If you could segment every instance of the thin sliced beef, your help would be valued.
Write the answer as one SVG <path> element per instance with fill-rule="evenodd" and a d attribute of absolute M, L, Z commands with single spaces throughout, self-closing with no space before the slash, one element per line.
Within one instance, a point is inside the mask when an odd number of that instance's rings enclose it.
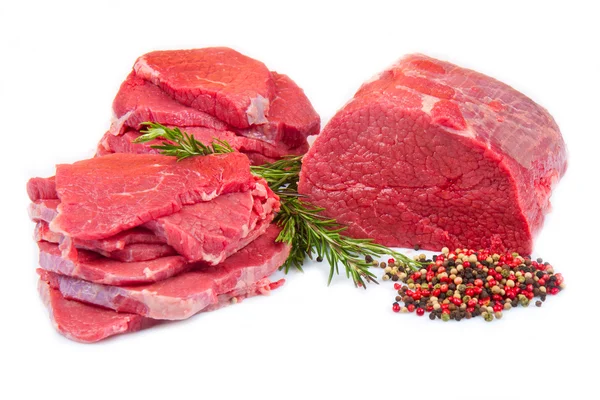
<path fill-rule="evenodd" d="M 178 162 L 175 157 L 156 155 L 138 155 L 121 153 L 57 166 L 56 181 L 56 191 L 61 201 L 58 207 L 58 215 L 52 221 L 50 227 L 53 231 L 75 239 L 89 240 L 106 238 L 149 221 L 178 212 L 182 206 L 211 200 L 223 194 L 248 191 L 255 187 L 255 180 L 250 172 L 248 157 L 238 153 L 193 157 Z"/>
<path fill-rule="evenodd" d="M 103 240 L 90 241 L 75 241 L 76 249 L 82 249 L 96 252 L 105 257 L 124 262 L 133 262 L 146 261 L 168 256 L 178 255 L 174 248 L 164 243 L 133 243 L 125 245 L 120 249 L 115 249 L 107 251 L 102 248 L 112 246 L 118 241 L 112 240 L 104 240 L 109 243 L 103 243 Z M 36 225 L 34 236 L 35 241 L 44 241 L 56 244 L 62 243 L 63 235 L 52 232 L 49 228 L 48 223 L 44 221 L 40 221 Z M 156 240 L 163 240 L 149 231 L 150 236 Z M 127 235 L 132 239 L 136 234 Z M 95 245 L 100 243 L 100 247 Z M 125 232 L 123 232 L 117 235 L 121 235 Z"/>
<path fill-rule="evenodd" d="M 41 277 L 68 298 L 94 304 L 121 312 L 129 312 L 156 319 L 185 319 L 219 302 L 219 295 L 228 293 L 239 294 L 260 292 L 267 288 L 264 279 L 274 272 L 286 261 L 290 248 L 288 244 L 274 242 L 280 230 L 273 224 L 266 233 L 246 247 L 233 255 L 220 265 L 213 267 L 205 267 L 183 273 L 169 279 L 148 285 L 130 286 L 122 287 L 96 284 L 88 281 L 39 270 Z"/>
<path fill-rule="evenodd" d="M 281 143 L 291 149 L 303 147 L 308 136 L 318 134 L 320 129 L 320 118 L 301 88 L 286 75 L 272 72 L 277 90 L 275 98 L 271 102 L 269 117 L 268 123 L 236 131 L 239 135 L 260 140 L 275 145 Z"/>
<path fill-rule="evenodd" d="M 39 248 L 39 266 L 45 270 L 83 279 L 93 282 L 111 285 L 121 285 L 154 282 L 166 279 L 191 267 L 182 256 L 168 256 L 146 261 L 134 262 L 124 262 L 107 258 L 95 252 L 84 250 L 78 250 L 76 260 L 65 258 L 58 244 L 42 241 L 37 243 Z"/>
<path fill-rule="evenodd" d="M 128 127 L 136 130 L 141 127 L 141 123 L 150 121 L 168 125 L 183 127 L 191 126 L 211 128 L 212 129 L 226 131 L 230 127 L 226 123 L 211 115 L 193 108 L 185 106 L 175 100 L 157 86 L 150 82 L 137 76 L 132 71 L 121 86 L 113 102 L 113 110 L 115 117 L 109 132 L 115 136 L 122 134 Z"/>
<path fill-rule="evenodd" d="M 183 105 L 173 99 L 155 85 L 137 76 L 132 72 L 123 83 L 113 103 L 115 118 L 109 131 L 101 141 L 99 156 L 113 147 L 114 140 L 106 135 L 118 136 L 123 134 L 128 130 L 139 130 L 143 122 L 150 121 L 172 126 L 177 126 L 185 130 L 191 127 L 202 127 L 215 130 L 235 132 L 239 135 L 282 148 L 288 153 L 269 155 L 262 153 L 267 156 L 280 158 L 287 154 L 294 154 L 293 149 L 301 148 L 305 151 L 306 136 L 318 134 L 320 127 L 320 118 L 301 88 L 286 75 L 272 73 L 276 88 L 276 93 L 271 103 L 269 122 L 244 129 L 239 129 L 224 123 L 211 115 Z M 231 137 L 218 137 L 233 144 Z M 203 141 L 210 141 L 211 137 L 205 137 L 200 133 Z"/>
<path fill-rule="evenodd" d="M 49 312 L 52 323 L 58 332 L 71 340 L 84 343 L 93 343 L 112 336 L 128 332 L 134 332 L 152 324 L 153 321 L 138 315 L 126 313 L 119 313 L 99 307 L 64 298 L 58 290 L 51 288 L 47 282 L 40 280 L 38 284 L 38 291 Z"/>
<path fill-rule="evenodd" d="M 546 110 L 513 88 L 482 74 L 421 55 L 410 55 L 364 84 L 352 99 L 331 120 L 304 158 L 299 190 L 341 223 L 349 226 L 348 234 L 355 237 L 369 237 L 384 245 L 408 247 L 418 245 L 426 249 L 439 249 L 444 246 L 455 247 L 510 249 L 523 254 L 531 253 L 534 234 L 542 227 L 544 216 L 549 210 L 551 190 L 566 170 L 566 148 L 558 127 Z"/>
<path fill-rule="evenodd" d="M 281 142 L 277 142 L 273 144 L 257 139 L 249 137 L 237 136 L 232 132 L 228 131 L 219 131 L 207 128 L 193 127 L 180 128 L 189 134 L 193 134 L 196 139 L 206 144 L 210 144 L 216 139 L 227 141 L 233 148 L 245 154 L 251 161 L 252 165 L 260 165 L 266 162 L 272 162 L 288 155 L 298 155 L 303 154 L 307 151 L 309 146 L 306 140 L 296 148 L 289 148 Z M 115 136 L 108 132 L 102 137 L 98 146 L 96 155 L 101 156 L 114 153 L 159 154 L 159 150 L 151 148 L 152 146 L 162 144 L 162 141 L 158 140 L 142 143 L 133 143 L 141 134 L 137 131 L 129 130 L 121 135 Z"/>
<path fill-rule="evenodd" d="M 49 229 L 52 234 L 46 233 L 48 241 L 60 243 L 63 257 L 73 262 L 78 260 L 76 249 L 88 249 L 109 257 L 125 261 L 141 261 L 150 259 L 151 254 L 163 253 L 167 256 L 171 253 L 165 243 L 169 245 L 189 262 L 201 261 L 214 266 L 239 249 L 245 246 L 265 231 L 279 209 L 279 200 L 263 179 L 255 177 L 254 190 L 222 195 L 210 201 L 184 206 L 176 213 L 149 221 L 141 227 L 134 228 L 104 239 L 85 240 L 72 238 L 53 231 L 52 226 L 53 218 L 57 216 L 55 209 L 60 205 L 54 200 L 38 200 L 30 205 L 30 215 L 34 221 L 42 221 L 50 223 Z M 128 248 L 110 249 L 113 243 L 121 244 L 128 243 Z M 145 229 L 149 229 L 158 239 L 149 237 Z M 46 209 L 50 205 L 53 209 Z M 135 242 L 141 245 L 134 246 Z"/>
<path fill-rule="evenodd" d="M 228 48 L 217 47 L 211 48 L 184 50 L 156 51 L 143 55 L 135 62 L 134 71 L 138 76 L 155 84 L 179 103 L 207 113 L 237 128 L 246 128 L 256 124 L 266 123 L 269 112 L 270 101 L 275 95 L 275 85 L 271 74 L 264 64 Z"/>

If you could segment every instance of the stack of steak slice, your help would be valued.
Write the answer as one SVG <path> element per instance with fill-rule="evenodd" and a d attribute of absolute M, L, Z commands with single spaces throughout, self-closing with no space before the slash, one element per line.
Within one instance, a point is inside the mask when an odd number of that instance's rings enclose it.
<path fill-rule="evenodd" d="M 136 330 L 152 324 L 152 320 L 181 319 L 254 295 L 265 293 L 283 282 L 272 283 L 268 278 L 287 258 L 289 246 L 275 242 L 279 229 L 270 223 L 279 208 L 279 200 L 263 180 L 252 175 L 248 158 L 240 152 L 191 158 L 178 162 L 175 158 L 159 155 L 122 153 L 57 166 L 55 178 L 31 178 L 27 189 L 31 200 L 30 217 L 36 223 L 35 236 L 40 252 L 40 294 L 49 308 L 57 330 L 72 339 L 84 342 L 96 341 L 115 334 Z"/>
<path fill-rule="evenodd" d="M 214 138 L 226 140 L 236 149 L 247 154 L 254 164 L 271 162 L 289 154 L 304 154 L 308 149 L 307 136 L 318 134 L 321 120 L 303 91 L 288 76 L 269 71 L 263 63 L 245 56 L 229 48 L 205 48 L 191 50 L 155 51 L 142 56 L 135 62 L 133 70 L 122 84 L 113 103 L 114 119 L 110 129 L 103 137 L 98 146 L 98 155 L 125 152 L 153 152 L 149 144 L 136 144 L 132 143 L 139 134 L 143 122 L 155 122 L 189 131 L 209 142 Z"/>

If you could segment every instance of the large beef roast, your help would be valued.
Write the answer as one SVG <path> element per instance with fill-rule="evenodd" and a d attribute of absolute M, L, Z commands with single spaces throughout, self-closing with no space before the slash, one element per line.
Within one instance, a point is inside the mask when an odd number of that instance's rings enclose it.
<path fill-rule="evenodd" d="M 299 189 L 317 205 L 326 208 L 328 215 L 349 226 L 348 234 L 357 237 L 369 237 L 385 245 L 409 247 L 417 245 L 427 249 L 462 246 L 473 248 L 492 247 L 510 249 L 524 254 L 531 253 L 533 239 L 550 207 L 551 189 L 566 170 L 566 149 L 558 127 L 546 110 L 518 91 L 485 75 L 421 55 L 409 55 L 364 84 L 355 95 L 330 121 L 304 159 Z"/>

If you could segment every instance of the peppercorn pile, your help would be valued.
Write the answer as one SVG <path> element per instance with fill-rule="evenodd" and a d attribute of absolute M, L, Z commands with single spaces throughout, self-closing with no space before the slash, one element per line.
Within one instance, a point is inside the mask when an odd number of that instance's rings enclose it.
<path fill-rule="evenodd" d="M 406 285 L 395 282 L 394 289 L 398 292 L 392 307 L 394 312 L 414 312 L 421 317 L 427 312 L 431 320 L 442 319 L 443 321 L 469 319 L 480 316 L 489 321 L 502 318 L 503 311 L 519 306 L 528 307 L 533 298 L 540 298 L 534 304 L 540 308 L 548 294 L 555 295 L 565 287 L 561 273 L 554 273 L 553 266 L 539 258 L 535 260 L 521 256 L 517 253 L 497 254 L 484 250 L 477 251 L 465 249 L 458 249 L 451 251 L 447 248 L 443 248 L 442 253 L 429 259 L 423 254 L 414 258 L 428 265 L 417 272 L 392 259 L 388 260 L 388 264 L 381 263 L 381 267 L 386 269 L 382 280 L 400 281 Z"/>

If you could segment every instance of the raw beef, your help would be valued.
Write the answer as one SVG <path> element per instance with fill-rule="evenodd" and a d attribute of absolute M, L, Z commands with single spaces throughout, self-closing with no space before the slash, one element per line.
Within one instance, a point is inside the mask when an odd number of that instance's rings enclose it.
<path fill-rule="evenodd" d="M 227 141 L 233 148 L 245 154 L 250 160 L 253 165 L 260 165 L 268 162 L 272 162 L 288 155 L 300 155 L 305 153 L 308 149 L 308 144 L 305 139 L 303 144 L 291 149 L 279 142 L 273 144 L 257 139 L 241 136 L 236 136 L 233 132 L 227 131 L 219 131 L 211 129 L 198 127 L 188 127 L 181 130 L 193 135 L 198 140 L 206 144 L 210 144 L 216 139 Z M 104 135 L 98 145 L 97 156 L 115 153 L 159 154 L 159 150 L 151 148 L 152 146 L 162 144 L 162 141 L 156 140 L 144 143 L 133 143 L 141 134 L 137 131 L 129 130 L 119 136 L 115 136 L 108 132 Z"/>
<path fill-rule="evenodd" d="M 246 137 L 253 138 L 272 144 L 283 144 L 291 149 L 297 148 L 305 145 L 307 136 L 318 134 L 320 129 L 320 118 L 301 88 L 286 75 L 271 72 L 277 89 L 275 98 L 271 102 L 269 117 L 269 122 L 261 125 L 257 125 L 243 130 L 235 130 L 239 134 Z"/>
<path fill-rule="evenodd" d="M 271 162 L 290 154 L 304 154 L 308 148 L 307 137 L 318 133 L 320 128 L 320 118 L 301 88 L 286 75 L 268 71 L 264 65 L 233 50 L 225 48 L 209 48 L 205 49 L 164 51 L 148 53 L 137 60 L 133 70 L 122 84 L 113 102 L 114 117 L 110 128 L 98 145 L 97 156 L 120 152 L 153 153 L 148 144 L 133 144 L 132 140 L 142 127 L 142 123 L 148 121 L 179 127 L 186 131 L 203 128 L 209 130 L 193 133 L 200 141 L 209 142 L 215 137 L 228 141 L 234 148 L 247 154 L 254 165 Z"/>
<path fill-rule="evenodd" d="M 274 97 L 275 85 L 270 72 L 264 64 L 228 48 L 216 47 L 200 49 L 164 51 L 155 51 L 142 56 L 134 63 L 134 71 L 138 76 L 155 84 L 177 101 L 182 104 L 214 116 L 230 125 L 240 128 L 246 128 L 252 125 L 265 123 L 269 114 L 270 100 Z"/>
<path fill-rule="evenodd" d="M 50 242 L 38 241 L 40 267 L 45 270 L 104 284 L 115 285 L 137 284 L 160 281 L 177 274 L 191 267 L 182 256 L 168 256 L 147 261 L 133 262 L 124 262 L 104 257 L 97 253 L 85 250 L 79 250 L 77 260 L 65 258 L 58 245 Z"/>
<path fill-rule="evenodd" d="M 211 200 L 222 194 L 252 190 L 256 184 L 249 168 L 249 160 L 244 155 L 237 153 L 190 158 L 178 162 L 175 157 L 155 155 L 115 154 L 57 166 L 56 178 L 56 189 L 60 202 L 57 215 L 49 226 L 54 232 L 61 233 L 71 238 L 88 240 L 105 238 L 163 216 L 168 216 L 180 210 L 182 206 Z"/>
<path fill-rule="evenodd" d="M 108 254 L 113 254 L 120 251 L 125 251 L 133 245 L 138 245 L 142 244 L 147 245 L 157 244 L 166 245 L 166 239 L 158 236 L 148 229 L 137 227 L 126 231 L 121 232 L 108 238 L 93 240 L 75 240 L 73 244 L 78 248 L 94 251 L 110 257 Z M 63 236 L 50 230 L 48 222 L 52 220 L 38 219 L 33 218 L 37 223 L 34 235 L 34 239 L 38 241 L 42 240 L 55 243 L 62 243 Z M 32 204 L 31 209 L 35 210 L 42 209 L 37 202 Z"/>
<path fill-rule="evenodd" d="M 355 237 L 369 237 L 384 245 L 410 247 L 417 245 L 427 249 L 466 247 L 507 249 L 529 254 L 532 250 L 533 237 L 542 227 L 544 216 L 550 208 L 551 189 L 566 171 L 566 149 L 558 127 L 548 112 L 518 91 L 485 75 L 421 55 L 410 55 L 364 84 L 355 95 L 330 121 L 303 160 L 300 188 L 316 205 L 326 208 L 328 215 L 349 226 L 347 233 Z"/>
<path fill-rule="evenodd" d="M 50 318 L 56 330 L 69 339 L 84 343 L 93 343 L 118 334 L 137 331 L 147 326 L 152 325 L 154 321 L 135 314 L 121 313 L 72 300 L 65 299 L 58 290 L 51 288 L 47 282 L 40 280 L 38 284 L 38 291 L 50 314 Z"/>
<path fill-rule="evenodd" d="M 190 126 L 203 127 L 219 130 L 228 130 L 229 125 L 215 117 L 211 115 L 193 108 L 185 106 L 177 102 L 157 86 L 137 76 L 132 71 L 121 86 L 113 102 L 113 109 L 115 117 L 109 132 L 115 136 L 122 134 L 127 128 L 140 129 L 142 122 L 151 121 L 163 124 L 184 127 Z"/>
<path fill-rule="evenodd" d="M 30 215 L 35 222 L 40 221 L 50 223 L 49 232 L 44 232 L 44 240 L 61 243 L 62 257 L 72 262 L 78 261 L 77 249 L 85 249 L 95 251 L 105 256 L 124 261 L 141 261 L 154 259 L 153 254 L 171 255 L 172 248 L 189 262 L 202 261 L 214 266 L 262 234 L 268 227 L 279 207 L 278 198 L 268 187 L 263 179 L 254 177 L 255 185 L 251 191 L 224 194 L 210 201 L 184 206 L 177 212 L 146 222 L 141 228 L 137 227 L 106 238 L 89 240 L 72 238 L 53 231 L 52 225 L 60 205 L 56 200 L 38 200 L 30 205 Z M 149 230 L 158 238 L 151 238 L 145 229 Z M 114 244 L 120 244 L 120 248 L 115 248 Z"/>
<path fill-rule="evenodd" d="M 170 126 L 177 126 L 182 128 L 197 127 L 202 127 L 214 130 L 235 132 L 242 136 L 259 140 L 291 150 L 305 145 L 307 136 L 318 134 L 320 126 L 320 118 L 301 88 L 292 81 L 288 76 L 272 72 L 276 88 L 275 96 L 271 103 L 269 121 L 263 124 L 244 129 L 239 129 L 229 125 L 211 115 L 183 105 L 177 102 L 155 85 L 137 76 L 132 72 L 123 83 L 113 103 L 115 118 L 108 133 L 114 136 L 120 136 L 129 129 L 138 130 L 143 122 L 150 121 Z"/>
<path fill-rule="evenodd" d="M 219 295 L 228 293 L 232 296 L 244 295 L 248 293 L 259 293 L 269 289 L 271 284 L 266 278 L 274 272 L 283 264 L 289 254 L 290 245 L 274 242 L 280 230 L 273 224 L 266 233 L 246 247 L 230 257 L 220 265 L 215 267 L 203 267 L 183 273 L 169 279 L 147 285 L 129 286 L 122 287 L 96 284 L 91 282 L 41 270 L 38 271 L 42 279 L 49 282 L 51 286 L 58 289 L 66 297 L 112 309 L 121 312 L 132 313 L 155 319 L 165 319 L 174 320 L 187 318 L 217 303 Z"/>
<path fill-rule="evenodd" d="M 90 243 L 83 241 L 76 241 L 75 245 L 77 249 L 82 249 L 96 252 L 105 257 L 124 262 L 135 262 L 152 260 L 157 258 L 176 255 L 176 251 L 170 245 L 159 243 L 134 243 L 125 245 L 124 248 L 107 251 L 97 247 L 94 242 L 98 242 L 102 243 L 101 239 Z M 52 232 L 49 228 L 48 223 L 44 221 L 40 221 L 36 225 L 34 236 L 35 241 L 44 241 L 56 244 L 62 243 L 63 235 Z M 150 232 L 151 237 L 159 239 L 160 238 Z M 114 243 L 114 239 L 110 241 Z"/>

